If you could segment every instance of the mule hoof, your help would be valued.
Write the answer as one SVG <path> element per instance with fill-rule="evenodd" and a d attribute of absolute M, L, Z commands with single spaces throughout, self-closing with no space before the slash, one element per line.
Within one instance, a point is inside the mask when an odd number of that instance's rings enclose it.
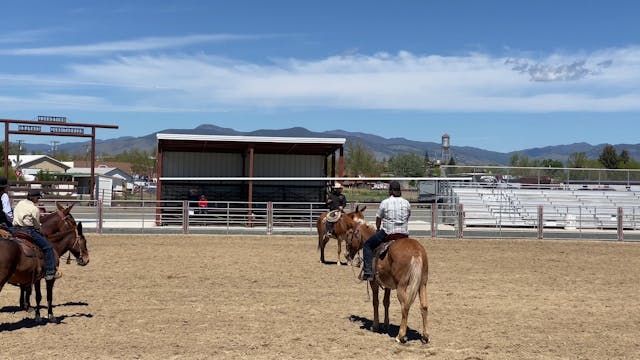
<path fill-rule="evenodd" d="M 406 336 L 400 337 L 398 336 L 395 338 L 398 343 L 402 343 L 402 344 L 406 343 L 407 339 Z"/>
<path fill-rule="evenodd" d="M 428 336 L 422 336 L 420 340 L 421 340 L 422 344 L 427 344 L 431 341 L 430 340 Z"/>

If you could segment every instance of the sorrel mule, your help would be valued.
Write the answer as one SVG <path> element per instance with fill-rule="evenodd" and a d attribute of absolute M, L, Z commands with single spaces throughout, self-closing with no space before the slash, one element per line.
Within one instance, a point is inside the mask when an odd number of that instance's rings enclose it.
<path fill-rule="evenodd" d="M 389 319 L 390 291 L 395 289 L 400 303 L 402 317 L 399 332 L 396 338 L 398 342 L 406 343 L 407 323 L 409 310 L 417 295 L 419 294 L 423 324 L 421 340 L 425 344 L 429 342 L 427 326 L 428 308 L 427 296 L 428 260 L 426 250 L 417 240 L 410 238 L 401 238 L 391 243 L 382 259 L 378 259 L 377 266 L 373 269 L 374 279 L 369 283 L 372 291 L 374 317 L 373 322 L 373 331 L 379 331 L 379 315 L 378 311 L 379 303 L 378 295 L 380 286 L 384 289 L 383 303 L 384 307 L 384 329 L 388 329 Z M 365 241 L 375 233 L 376 229 L 370 224 L 361 221 L 350 213 L 344 220 L 345 227 L 352 232 L 346 241 L 347 258 L 352 259 L 364 245 Z"/>
<path fill-rule="evenodd" d="M 325 236 L 326 228 L 326 218 L 329 212 L 323 212 L 317 219 L 318 244 L 318 248 L 320 251 L 320 262 L 324 264 L 325 262 L 324 249 L 331 237 L 336 238 L 338 244 L 337 251 L 337 264 L 341 266 L 341 260 L 340 262 L 342 247 L 342 243 L 346 235 L 347 231 L 343 222 L 342 219 L 346 214 L 342 214 L 341 219 L 334 223 L 333 230 L 336 236 L 334 237 L 329 235 Z M 351 214 L 357 218 L 361 217 L 363 218 L 366 205 L 361 208 L 357 205 L 355 210 Z"/>
<path fill-rule="evenodd" d="M 36 321 L 40 321 L 40 303 L 42 298 L 40 284 L 43 274 L 44 260 L 40 249 L 22 239 L 23 235 L 17 232 L 12 236 L 5 231 L 0 239 L 0 292 L 6 282 L 21 287 L 20 305 L 24 310 L 29 310 L 29 297 L 31 290 L 31 285 L 35 285 L 36 298 L 35 317 Z M 73 205 L 66 208 L 58 205 L 58 211 L 45 215 L 41 218 L 42 224 L 41 228 L 47 235 L 56 253 L 56 260 L 68 251 L 73 254 L 78 265 L 84 266 L 89 263 L 89 257 L 86 239 L 82 232 L 82 223 L 76 224 L 74 219 L 69 213 Z M 54 320 L 52 308 L 54 280 L 46 281 L 48 309 L 48 320 Z"/>

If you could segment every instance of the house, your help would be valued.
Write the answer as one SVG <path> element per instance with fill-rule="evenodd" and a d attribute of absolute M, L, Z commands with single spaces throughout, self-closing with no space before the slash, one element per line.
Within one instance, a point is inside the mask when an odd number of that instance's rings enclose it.
<path fill-rule="evenodd" d="M 101 165 L 94 169 L 94 176 L 111 178 L 113 181 L 113 190 L 118 191 L 122 191 L 127 188 L 127 184 L 132 182 L 132 176 L 119 168 L 109 167 Z M 91 174 L 91 167 L 74 167 L 67 170 L 67 174 L 71 175 L 74 181 L 78 182 L 78 192 L 82 194 L 89 194 L 89 186 Z"/>
<path fill-rule="evenodd" d="M 19 155 L 19 159 L 17 155 L 8 155 L 11 167 L 20 171 L 24 179 L 28 181 L 34 180 L 36 175 L 41 171 L 56 174 L 65 173 L 73 166 L 68 163 L 59 161 L 47 155 Z"/>
<path fill-rule="evenodd" d="M 99 160 L 95 160 L 95 168 L 116 168 L 128 174 L 133 174 L 132 168 L 132 164 L 128 162 L 107 161 Z M 77 160 L 73 162 L 73 167 L 82 168 L 91 168 L 91 162 L 84 160 Z"/>

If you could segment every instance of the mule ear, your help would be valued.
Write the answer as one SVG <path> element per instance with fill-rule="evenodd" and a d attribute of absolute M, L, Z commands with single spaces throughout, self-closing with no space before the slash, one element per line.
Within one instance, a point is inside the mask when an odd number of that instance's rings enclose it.
<path fill-rule="evenodd" d="M 359 210 L 359 205 L 356 205 L 354 212 L 358 212 Z"/>
<path fill-rule="evenodd" d="M 64 211 L 64 208 L 60 203 L 56 202 L 56 206 L 58 210 L 63 211 Z"/>
<path fill-rule="evenodd" d="M 72 203 L 70 206 L 63 210 L 63 212 L 65 216 L 69 214 L 72 208 L 74 207 L 75 203 Z"/>
<path fill-rule="evenodd" d="M 364 212 L 366 208 L 366 205 L 364 205 L 360 210 L 360 212 Z"/>

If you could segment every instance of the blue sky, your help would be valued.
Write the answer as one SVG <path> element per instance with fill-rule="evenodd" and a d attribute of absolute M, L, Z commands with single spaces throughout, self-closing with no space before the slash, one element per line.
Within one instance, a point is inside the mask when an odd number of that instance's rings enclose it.
<path fill-rule="evenodd" d="M 496 1 L 363 1 L 214 1 L 21 1 L 6 2 L 0 13 L 0 118 L 33 119 L 38 115 L 67 116 L 71 122 L 119 125 L 119 130 L 98 130 L 98 138 L 141 136 L 169 128 L 193 128 L 201 124 L 212 124 L 244 131 L 302 126 L 315 131 L 341 129 L 438 143 L 442 134 L 449 133 L 453 146 L 472 146 L 501 152 L 578 142 L 597 144 L 640 143 L 640 1 Z"/>

